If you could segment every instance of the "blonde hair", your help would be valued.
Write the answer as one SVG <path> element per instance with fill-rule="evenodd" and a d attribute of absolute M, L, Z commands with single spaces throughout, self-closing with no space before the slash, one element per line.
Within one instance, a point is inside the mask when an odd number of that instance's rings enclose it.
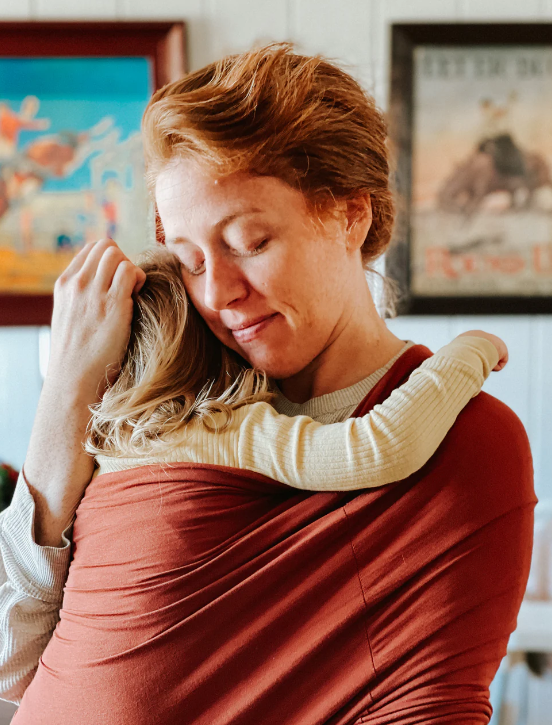
<path fill-rule="evenodd" d="M 92 414 L 84 447 L 87 453 L 131 457 L 155 455 L 178 444 L 178 435 L 187 423 L 195 419 L 210 428 L 223 429 L 228 424 L 233 410 L 245 404 L 272 399 L 265 373 L 252 369 L 236 354 L 221 344 L 189 301 L 183 284 L 179 260 L 163 246 L 144 251 L 136 264 L 146 272 L 146 281 L 136 297 L 129 344 L 116 381 L 108 387 L 100 402 L 90 407 Z"/>
<path fill-rule="evenodd" d="M 393 307 L 392 297 L 396 291 L 392 281 L 368 265 L 386 250 L 391 240 L 394 217 L 394 205 L 389 183 L 386 123 L 374 100 L 353 77 L 322 56 L 304 56 L 293 52 L 293 43 L 270 43 L 243 53 L 228 56 L 163 87 L 153 95 L 144 113 L 142 125 L 148 184 L 152 193 L 158 174 L 176 158 L 188 158 L 213 170 L 221 176 L 240 171 L 277 177 L 303 193 L 310 212 L 317 217 L 331 211 L 337 200 L 354 200 L 369 195 L 372 205 L 372 223 L 361 250 L 364 267 L 382 279 L 389 309 Z"/>

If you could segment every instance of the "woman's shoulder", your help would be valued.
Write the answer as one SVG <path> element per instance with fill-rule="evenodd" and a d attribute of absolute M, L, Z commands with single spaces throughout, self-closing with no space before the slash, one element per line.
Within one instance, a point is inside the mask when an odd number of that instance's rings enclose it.
<path fill-rule="evenodd" d="M 482 390 L 470 403 L 465 409 L 465 417 L 469 420 L 471 429 L 477 430 L 483 441 L 491 440 L 504 439 L 522 449 L 529 449 L 530 445 L 526 429 L 521 420 L 514 410 L 501 400 Z"/>
<path fill-rule="evenodd" d="M 486 488 L 491 491 L 497 487 L 501 497 L 508 498 L 512 504 L 533 504 L 536 500 L 534 492 L 534 475 L 531 449 L 527 432 L 518 415 L 506 404 L 494 396 L 482 391 L 462 411 L 447 436 L 449 452 L 452 456 L 458 473 L 477 481 L 476 488 L 480 496 Z"/>

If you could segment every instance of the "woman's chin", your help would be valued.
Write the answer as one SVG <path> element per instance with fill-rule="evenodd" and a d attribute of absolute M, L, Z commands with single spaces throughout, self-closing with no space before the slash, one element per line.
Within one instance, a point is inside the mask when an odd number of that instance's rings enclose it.
<path fill-rule="evenodd" d="M 284 345 L 280 344 L 278 347 L 257 345 L 247 351 L 247 355 L 241 354 L 247 359 L 251 366 L 263 371 L 267 374 L 268 377 L 276 380 L 285 379 L 297 374 L 307 366 L 308 362 L 303 356 L 298 360 L 297 353 L 297 346 Z"/>
<path fill-rule="evenodd" d="M 305 344 L 299 344 L 293 330 L 283 324 L 284 320 L 278 317 L 271 324 L 250 339 L 238 341 L 232 335 L 231 340 L 225 343 L 246 360 L 251 366 L 263 371 L 272 379 L 283 379 L 288 378 L 302 371 L 310 362 Z"/>

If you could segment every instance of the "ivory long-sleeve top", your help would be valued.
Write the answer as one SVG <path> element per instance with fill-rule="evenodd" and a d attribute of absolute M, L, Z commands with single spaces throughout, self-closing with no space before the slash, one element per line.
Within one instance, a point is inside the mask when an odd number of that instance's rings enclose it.
<path fill-rule="evenodd" d="M 175 440 L 172 451 L 153 457 L 126 458 L 98 455 L 96 475 L 152 464 L 188 461 L 234 467 L 259 473 L 297 488 L 314 491 L 331 490 L 353 490 L 379 486 L 405 478 L 423 466 L 435 451 L 468 401 L 481 390 L 484 381 L 498 361 L 497 349 L 488 340 L 474 336 L 463 336 L 446 345 L 416 369 L 405 384 L 393 391 L 383 404 L 375 406 L 368 415 L 342 422 L 325 425 L 303 415 L 291 417 L 279 413 L 267 402 L 247 405 L 234 411 L 230 424 L 222 431 L 216 432 L 197 422 L 187 425 Z"/>

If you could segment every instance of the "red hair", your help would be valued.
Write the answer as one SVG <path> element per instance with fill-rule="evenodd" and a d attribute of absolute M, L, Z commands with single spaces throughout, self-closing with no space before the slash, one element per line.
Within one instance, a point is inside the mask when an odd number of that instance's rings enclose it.
<path fill-rule="evenodd" d="M 142 119 L 148 183 L 152 191 L 159 172 L 174 158 L 191 158 L 222 176 L 239 171 L 274 176 L 302 192 L 311 211 L 320 214 L 331 209 L 335 200 L 350 200 L 369 195 L 372 206 L 373 221 L 361 251 L 365 264 L 379 257 L 390 244 L 394 215 L 394 206 L 389 184 L 389 166 L 386 145 L 386 124 L 374 101 L 350 75 L 326 59 L 295 54 L 291 43 L 272 43 L 263 47 L 226 57 L 163 87 L 153 95 Z"/>

